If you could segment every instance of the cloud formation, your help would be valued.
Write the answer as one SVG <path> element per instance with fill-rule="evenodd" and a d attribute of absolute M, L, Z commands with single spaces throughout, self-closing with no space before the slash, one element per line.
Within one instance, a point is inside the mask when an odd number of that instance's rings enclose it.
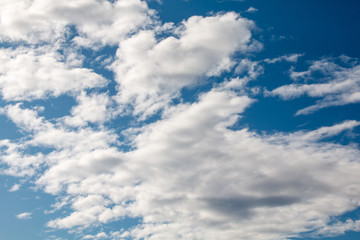
<path fill-rule="evenodd" d="M 314 61 L 307 71 L 299 72 L 292 71 L 290 74 L 291 78 L 298 82 L 302 80 L 308 81 L 309 79 L 313 83 L 295 83 L 279 87 L 267 93 L 272 96 L 280 96 L 282 99 L 287 100 L 303 96 L 308 96 L 314 98 L 321 98 L 313 105 L 297 111 L 296 115 L 306 114 L 310 114 L 323 108 L 334 106 L 340 106 L 348 104 L 360 102 L 360 93 L 359 89 L 360 77 L 360 66 L 358 63 L 345 67 L 339 65 L 328 59 L 323 59 L 318 61 Z M 314 75 L 319 74 L 323 75 L 323 80 L 320 82 L 312 81 Z"/>
<path fill-rule="evenodd" d="M 127 216 L 143 218 L 142 223 L 127 233 L 134 239 L 150 236 L 155 239 L 168 238 L 187 239 L 191 238 L 214 239 L 273 239 L 326 226 L 330 217 L 357 208 L 360 197 L 358 174 L 360 166 L 358 162 L 359 150 L 353 147 L 317 142 L 321 139 L 358 126 L 359 122 L 351 121 L 309 132 L 301 132 L 264 136 L 258 135 L 246 129 L 232 130 L 228 128 L 239 119 L 239 115 L 253 103 L 251 99 L 223 86 L 219 86 L 202 95 L 198 102 L 170 107 L 164 114 L 163 119 L 135 131 L 129 131 L 135 150 L 123 153 L 110 146 L 112 136 L 103 131 L 97 132 L 86 128 L 79 131 L 55 130 L 49 122 L 18 106 L 9 107 L 9 111 L 17 111 L 17 124 L 26 130 L 35 129 L 33 137 L 26 144 L 51 146 L 56 149 L 42 158 L 49 168 L 36 182 L 48 192 L 55 194 L 63 192 L 70 197 L 67 201 L 73 211 L 70 215 L 50 221 L 48 227 L 69 229 L 80 226 L 90 227 L 100 223 L 104 224 Z"/>
<path fill-rule="evenodd" d="M 261 99 L 254 99 L 258 89 L 247 85 L 262 74 L 266 65 L 283 61 L 295 63 L 302 54 L 294 54 L 256 61 L 250 57 L 263 46 L 252 37 L 255 23 L 234 12 L 225 12 L 203 16 L 193 16 L 177 24 L 160 22 L 144 1 L 136 0 L 105 1 L 83 0 L 64 2 L 21 0 L 0 2 L 0 38 L 13 46 L 0 48 L 0 92 L 2 99 L 0 114 L 14 123 L 22 138 L 0 139 L 1 173 L 21 178 L 47 193 L 57 196 L 57 200 L 46 213 L 52 216 L 46 227 L 54 230 L 63 229 L 80 234 L 83 239 L 252 239 L 261 240 L 284 239 L 300 236 L 302 232 L 312 232 L 314 236 L 331 236 L 351 230 L 359 231 L 358 220 L 333 223 L 332 218 L 359 207 L 360 199 L 359 159 L 360 151 L 356 144 L 344 145 L 326 140 L 345 131 L 352 132 L 360 125 L 359 121 L 349 119 L 313 130 L 302 130 L 290 132 L 258 133 L 242 125 L 247 109 Z M 322 59 L 313 63 L 306 72 L 291 71 L 290 75 L 296 83 L 279 87 L 266 94 L 286 100 L 302 96 L 321 98 L 314 106 L 300 110 L 297 114 L 306 114 L 325 107 L 358 102 L 359 64 Z M 63 95 L 70 97 L 75 101 L 67 113 L 59 117 L 48 117 L 43 111 L 50 107 L 37 100 L 54 99 Z M 182 101 L 182 90 L 205 85 L 211 77 L 219 81 L 194 94 L 193 101 Z M 137 221 L 130 228 L 113 230 L 97 228 L 116 221 L 125 222 L 129 219 Z M 95 69 L 84 62 L 88 56 L 97 57 L 93 62 L 104 62 Z M 116 56 L 106 52 L 101 46 L 116 47 Z M 31 219 L 31 212 L 17 214 L 18 219 Z M 20 186 L 15 184 L 9 191 L 18 191 Z M 107 70 L 112 74 L 99 75 Z M 92 229 L 91 234 L 86 234 L 86 229 Z M 321 74 L 321 83 L 315 76 Z"/>
<path fill-rule="evenodd" d="M 63 37 L 70 31 L 69 26 L 74 26 L 79 34 L 73 41 L 82 46 L 92 47 L 97 44 L 116 44 L 129 33 L 146 22 L 151 14 L 144 1 L 136 0 L 120 0 L 111 2 L 104 0 L 97 1 L 93 0 L 60 1 L 54 2 L 50 0 L 23 0 L 14 2 L 8 0 L 0 2 L 0 37 L 2 41 L 23 41 L 32 44 L 51 42 L 55 42 Z"/>
<path fill-rule="evenodd" d="M 95 73 L 90 69 L 74 66 L 64 61 L 64 57 L 52 49 L 47 47 L 34 48 L 24 48 L 20 47 L 15 49 L 0 49 L 0 87 L 1 95 L 4 100 L 11 101 L 41 99 L 49 97 L 56 97 L 66 93 L 75 93 L 87 89 L 106 86 L 107 80 Z"/>
<path fill-rule="evenodd" d="M 179 91 L 184 87 L 197 85 L 207 77 L 216 76 L 225 71 L 229 71 L 235 64 L 231 58 L 235 52 L 246 52 L 254 50 L 258 44 L 252 45 L 251 34 L 252 22 L 241 17 L 235 13 L 231 12 L 207 17 L 195 16 L 183 21 L 180 26 L 173 30 L 171 36 L 159 40 L 154 31 L 141 31 L 132 37 L 122 42 L 117 52 L 117 58 L 112 67 L 116 75 L 116 80 L 119 84 L 119 94 L 118 99 L 119 103 L 134 103 L 134 114 L 150 115 L 167 105 L 172 98 L 179 96 Z"/>

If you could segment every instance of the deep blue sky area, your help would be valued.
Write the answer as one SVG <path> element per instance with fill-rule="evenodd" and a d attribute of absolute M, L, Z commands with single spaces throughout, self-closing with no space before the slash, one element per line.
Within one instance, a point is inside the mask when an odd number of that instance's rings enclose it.
<path fill-rule="evenodd" d="M 343 54 L 352 57 L 358 57 L 360 54 L 360 48 L 358 43 L 360 38 L 360 32 L 356 26 L 356 23 L 360 22 L 360 17 L 358 13 L 360 9 L 360 3 L 355 0 L 344 1 L 332 0 L 321 0 L 313 1 L 309 0 L 299 1 L 292 0 L 292 1 L 279 0 L 269 1 L 264 0 L 236 1 L 227 0 L 221 1 L 211 0 L 207 1 L 193 0 L 187 1 L 176 0 L 172 1 L 163 1 L 160 5 L 156 2 L 150 2 L 149 5 L 157 8 L 162 22 L 179 22 L 193 15 L 205 15 L 213 12 L 228 11 L 235 11 L 254 21 L 259 28 L 261 37 L 266 43 L 262 52 L 258 55 L 259 57 L 266 56 L 271 57 L 275 54 L 279 54 L 288 53 L 294 51 L 305 54 L 310 59 L 325 55 L 332 56 L 338 56 Z M 259 10 L 253 13 L 244 12 L 251 6 Z"/>

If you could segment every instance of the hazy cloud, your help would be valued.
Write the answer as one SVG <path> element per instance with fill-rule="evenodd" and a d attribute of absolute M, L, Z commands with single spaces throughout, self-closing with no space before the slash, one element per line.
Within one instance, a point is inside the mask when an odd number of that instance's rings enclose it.
<path fill-rule="evenodd" d="M 29 212 L 23 212 L 25 213 L 21 213 L 15 216 L 17 217 L 17 218 L 21 220 L 28 220 L 32 218 L 31 215 L 33 214 Z"/>

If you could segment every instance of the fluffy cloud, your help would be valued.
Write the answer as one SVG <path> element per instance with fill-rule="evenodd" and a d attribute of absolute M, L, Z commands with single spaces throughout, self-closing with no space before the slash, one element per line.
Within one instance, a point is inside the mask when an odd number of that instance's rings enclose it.
<path fill-rule="evenodd" d="M 28 100 L 44 98 L 50 96 L 58 96 L 65 93 L 73 93 L 78 92 L 84 89 L 102 87 L 106 85 L 107 80 L 89 69 L 72 66 L 64 61 L 64 57 L 52 49 L 47 47 L 42 47 L 35 49 L 30 48 L 4 49 L 0 49 L 0 91 L 4 100 Z"/>
<path fill-rule="evenodd" d="M 116 80 L 119 84 L 119 93 L 118 102 L 123 103 L 135 103 L 135 108 L 134 114 L 152 114 L 167 104 L 174 96 L 178 96 L 179 92 L 183 87 L 197 84 L 205 77 L 218 75 L 224 71 L 228 71 L 234 64 L 230 57 L 237 51 L 246 52 L 254 49 L 254 45 L 251 45 L 251 34 L 252 22 L 241 17 L 233 12 L 207 17 L 194 16 L 183 22 L 175 31 L 177 35 L 167 37 L 163 39 L 157 39 L 154 31 L 142 31 L 121 43 L 117 53 L 117 59 L 112 68 L 116 74 Z"/>
<path fill-rule="evenodd" d="M 167 108 L 163 113 L 162 119 L 139 129 L 126 130 L 133 150 L 125 152 L 117 149 L 117 135 L 103 128 L 95 130 L 85 125 L 75 129 L 69 129 L 64 121 L 53 123 L 38 115 L 37 109 L 25 109 L 20 104 L 9 105 L 2 110 L 17 126 L 28 133 L 28 137 L 18 143 L 2 140 L 1 144 L 6 149 L 2 154 L 2 162 L 8 164 L 7 174 L 36 176 L 36 184 L 50 194 L 62 194 L 66 196 L 58 206 L 70 206 L 71 214 L 49 221 L 48 227 L 70 229 L 78 227 L 88 227 L 126 218 L 141 218 L 142 222 L 134 228 L 118 234 L 134 238 L 171 239 L 277 239 L 296 235 L 300 232 L 325 229 L 332 216 L 340 215 L 359 206 L 360 194 L 358 175 L 360 168 L 358 161 L 360 152 L 356 147 L 320 142 L 324 138 L 335 135 L 345 130 L 350 131 L 360 124 L 356 121 L 349 121 L 312 131 L 305 131 L 286 134 L 258 135 L 246 129 L 233 130 L 228 128 L 241 119 L 241 115 L 253 101 L 241 91 L 246 81 L 236 78 L 221 84 L 200 96 L 197 102 L 190 104 L 181 104 Z M 51 148 L 50 153 L 25 154 L 24 150 L 33 146 Z M 87 103 L 89 96 L 84 94 L 78 97 Z M 93 95 L 89 98 L 101 99 L 101 95 Z M 40 169 L 44 169 L 40 175 L 34 175 Z"/>
<path fill-rule="evenodd" d="M 299 233 L 313 231 L 315 235 L 332 235 L 349 230 L 359 230 L 358 221 L 330 224 L 333 218 L 360 206 L 359 149 L 354 145 L 345 146 L 321 140 L 359 127 L 360 121 L 350 120 L 313 130 L 288 133 L 258 134 L 246 128 L 233 128 L 254 101 L 246 92 L 258 90 L 249 88 L 245 85 L 262 73 L 263 67 L 248 58 L 247 53 L 258 49 L 261 45 L 252 39 L 253 23 L 235 13 L 222 13 L 206 17 L 196 16 L 189 18 L 176 27 L 171 24 L 160 25 L 148 19 L 152 13 L 144 1 L 134 0 L 103 1 L 83 0 L 60 2 L 24 1 L 1 1 L 0 6 L 0 36 L 3 41 L 24 41 L 32 46 L 0 48 L 0 90 L 5 103 L 0 112 L 13 122 L 25 138 L 0 140 L 1 173 L 30 179 L 39 188 L 50 194 L 60 196 L 48 214 L 59 213 L 46 226 L 56 229 L 84 229 L 130 218 L 141 220 L 132 228 L 106 233 L 102 230 L 96 235 L 83 235 L 84 239 L 118 238 L 145 239 L 249 239 L 267 240 L 297 237 Z M 323 98 L 313 108 L 358 102 L 359 64 L 343 67 L 328 60 L 316 61 L 306 72 L 291 72 L 291 77 L 298 81 L 302 79 L 311 80 L 312 75 L 319 72 L 325 76 L 322 83 L 299 83 L 278 88 L 268 93 L 287 99 L 304 95 Z M 76 46 L 95 47 L 99 44 L 118 46 L 114 63 L 108 68 L 115 73 L 117 95 L 113 98 L 109 92 L 100 91 L 109 82 L 93 71 L 82 66 L 83 57 L 77 50 L 59 51 Z M 39 114 L 44 107 L 24 104 L 23 101 L 59 96 L 63 94 L 71 94 L 77 102 L 65 117 L 50 119 Z M 184 88 L 203 83 L 208 77 L 217 76 L 232 70 L 238 77 L 225 80 L 203 93 L 192 103 L 169 104 Z M 134 121 L 142 120 L 163 108 L 158 118 L 151 122 L 142 122 L 139 127 L 131 127 L 133 123 L 123 123 L 121 111 L 131 112 Z M 296 62 L 301 55 L 293 54 L 263 61 L 269 63 L 283 61 Z M 117 116 L 124 132 L 116 132 L 108 121 Z M 18 219 L 31 219 L 31 212 L 17 214 Z M 73 26 L 77 31 L 75 38 L 69 37 Z M 244 59 L 233 59 L 234 54 L 243 55 Z M 105 59 L 105 66 L 111 62 L 101 55 L 98 60 Z M 143 29 L 137 29 L 144 24 L 149 24 Z"/>
<path fill-rule="evenodd" d="M 132 138 L 135 149 L 128 152 L 119 152 L 106 145 L 92 145 L 94 149 L 86 145 L 95 141 L 88 141 L 89 135 L 84 135 L 80 132 L 74 133 L 69 139 L 76 138 L 67 145 L 60 140 L 53 144 L 63 151 L 51 153 L 46 158 L 52 160 L 49 169 L 39 179 L 37 183 L 51 193 L 66 192 L 72 212 L 69 216 L 52 220 L 48 226 L 55 228 L 71 228 L 108 222 L 127 217 L 141 217 L 143 222 L 126 234 L 135 239 L 150 237 L 154 239 L 234 239 L 276 239 L 295 235 L 300 232 L 318 229 L 327 225 L 331 216 L 336 216 L 359 206 L 360 196 L 358 173 L 360 166 L 357 160 L 360 153 L 356 148 L 328 143 L 318 142 L 323 138 L 337 134 L 341 131 L 350 130 L 360 124 L 354 120 L 308 132 L 297 132 L 290 134 L 258 135 L 246 129 L 232 130 L 227 128 L 239 120 L 239 116 L 253 101 L 247 97 L 222 85 L 202 95 L 197 103 L 174 106 L 164 112 L 163 119 L 139 129 L 140 133 Z M 45 134 L 40 131 L 32 141 L 39 143 L 37 135 Z M 40 143 L 50 143 L 48 139 Z"/>
<path fill-rule="evenodd" d="M 286 141 L 276 141 L 282 137 L 259 136 L 245 129 L 234 131 L 227 129 L 235 120 L 237 113 L 241 113 L 250 102 L 246 97 L 240 97 L 227 92 L 218 92 L 214 90 L 202 96 L 198 103 L 177 108 L 165 119 L 147 127 L 135 140 L 137 149 L 128 154 L 143 179 L 137 190 L 139 193 L 131 209 L 143 217 L 143 225 L 132 231 L 136 239 L 151 235 L 153 239 L 173 238 L 182 239 L 274 239 L 315 228 L 326 224 L 330 217 L 358 207 L 359 199 L 357 172 L 360 166 L 357 160 L 359 152 L 357 149 L 338 145 L 305 141 L 307 135 L 330 135 L 335 133 L 334 129 L 350 129 L 359 123 L 320 129 L 313 132 L 290 134 Z"/>
<path fill-rule="evenodd" d="M 301 72 L 296 72 L 292 71 L 290 75 L 292 78 L 298 81 L 304 79 L 308 81 L 312 81 L 312 76 L 316 74 L 322 74 L 324 77 L 322 82 L 315 82 L 307 84 L 295 83 L 279 87 L 267 93 L 272 96 L 279 96 L 285 100 L 296 98 L 305 95 L 315 98 L 321 98 L 316 103 L 316 104 L 297 111 L 296 115 L 304 114 L 308 114 L 326 107 L 337 106 L 360 102 L 360 65 L 357 64 L 349 67 L 343 67 L 326 58 L 322 60 L 316 61 L 311 65 L 307 71 Z"/>
<path fill-rule="evenodd" d="M 71 111 L 72 115 L 71 117 L 68 116 L 63 119 L 68 125 L 73 126 L 85 126 L 88 122 L 93 123 L 103 123 L 111 118 L 115 111 L 110 109 L 109 108 L 111 104 L 111 100 L 107 93 L 99 94 L 91 94 L 89 97 L 85 92 L 81 92 L 81 94 L 77 96 L 78 105 L 74 106 Z"/>
<path fill-rule="evenodd" d="M 118 152 L 114 146 L 117 142 L 117 136 L 109 130 L 103 129 L 95 130 L 88 127 L 82 128 L 75 130 L 71 130 L 60 124 L 55 124 L 39 116 L 36 110 L 33 110 L 21 108 L 20 104 L 7 106 L 4 112 L 21 129 L 27 133 L 27 138 L 22 139 L 18 143 L 7 140 L 3 140 L 0 142 L 3 154 L 2 161 L 9 165 L 8 173 L 20 173 L 16 175 L 33 175 L 35 170 L 44 165 L 58 165 L 49 172 L 45 172 L 43 176 L 39 179 L 39 184 L 43 182 L 47 182 L 48 192 L 55 192 L 59 190 L 61 181 L 72 182 L 71 174 L 67 176 L 67 171 L 79 174 L 72 174 L 75 180 L 91 172 L 95 173 L 114 166 L 120 157 Z M 42 147 L 51 150 L 49 154 L 45 155 L 41 152 L 32 155 L 22 153 L 27 149 L 33 147 Z M 48 174 L 56 176 L 53 180 L 47 180 Z M 97 161 L 102 161 L 102 167 L 95 166 Z M 80 167 L 75 169 L 73 164 L 77 164 Z"/>
<path fill-rule="evenodd" d="M 69 30 L 68 26 L 74 26 L 79 34 L 74 40 L 77 44 L 91 47 L 98 43 L 105 44 L 115 44 L 129 33 L 141 25 L 148 21 L 148 17 L 150 13 L 145 2 L 138 0 L 120 0 L 112 2 L 104 0 L 84 0 L 64 1 L 38 0 L 33 1 L 29 0 L 14 1 L 8 0 L 0 2 L 0 39 L 3 41 L 23 41 L 34 44 L 48 42 L 54 42 L 62 38 Z"/>

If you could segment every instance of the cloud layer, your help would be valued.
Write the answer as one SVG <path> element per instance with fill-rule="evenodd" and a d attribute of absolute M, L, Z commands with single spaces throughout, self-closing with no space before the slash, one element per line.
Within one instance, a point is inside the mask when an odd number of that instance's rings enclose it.
<path fill-rule="evenodd" d="M 349 119 L 313 130 L 300 130 L 291 132 L 259 133 L 241 125 L 247 110 L 253 106 L 258 88 L 252 88 L 247 84 L 262 74 L 265 67 L 259 63 L 273 64 L 283 61 L 294 63 L 304 54 L 285 55 L 277 58 L 252 61 L 250 56 L 261 49 L 262 45 L 252 37 L 256 24 L 234 12 L 193 16 L 177 24 L 160 22 L 155 13 L 144 1 L 132 0 L 105 1 L 79 0 L 69 2 L 37 1 L 1 1 L 0 6 L 0 39 L 11 46 L 0 48 L 0 87 L 1 103 L 0 114 L 13 122 L 22 137 L 0 140 L 1 173 L 18 177 L 33 184 L 35 188 L 58 197 L 57 201 L 45 212 L 52 215 L 47 227 L 77 233 L 84 239 L 288 239 L 309 231 L 315 236 L 332 236 L 351 230 L 359 231 L 358 220 L 332 223 L 332 218 L 359 207 L 360 199 L 359 161 L 360 151 L 356 144 L 342 145 L 326 140 L 344 132 L 353 132 L 360 124 L 358 120 Z M 330 59 L 315 60 L 306 72 L 297 72 L 293 69 L 289 75 L 297 82 L 267 92 L 268 96 L 279 96 L 285 100 L 303 96 L 320 98 L 315 105 L 299 110 L 297 114 L 307 114 L 325 107 L 359 102 L 359 63 L 344 57 L 342 64 Z M 58 117 L 48 117 L 45 110 L 52 107 L 38 100 L 54 99 L 67 95 L 75 101 L 68 112 Z M 124 222 L 135 219 L 137 223 L 126 229 L 98 229 L 115 221 Z M 192 101 L 183 101 L 182 90 L 195 89 L 207 85 L 192 95 Z M 87 58 L 107 59 L 103 65 L 91 68 Z M 31 219 L 31 210 L 15 216 L 20 219 Z M 114 55 L 105 50 L 105 46 L 117 49 Z M 20 186 L 15 184 L 8 191 L 21 191 Z"/>

